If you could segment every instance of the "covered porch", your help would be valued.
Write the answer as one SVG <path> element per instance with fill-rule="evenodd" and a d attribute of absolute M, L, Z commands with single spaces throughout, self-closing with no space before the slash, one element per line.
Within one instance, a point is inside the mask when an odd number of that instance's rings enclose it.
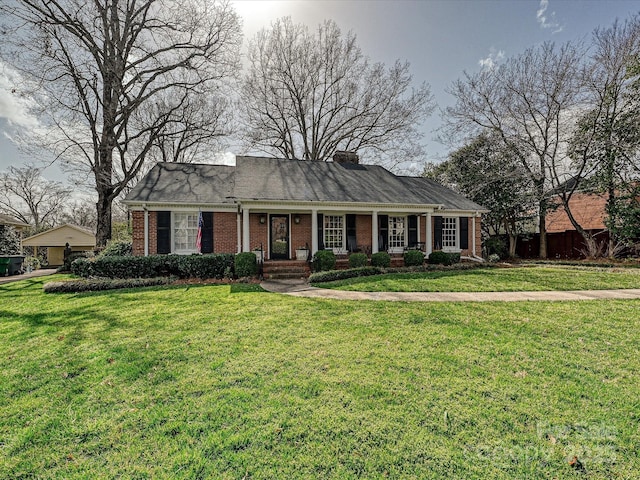
<path fill-rule="evenodd" d="M 397 208 L 364 206 L 344 205 L 326 205 L 318 206 L 292 205 L 288 208 L 280 204 L 263 204 L 243 204 L 239 210 L 238 219 L 240 236 L 239 243 L 241 252 L 261 251 L 264 260 L 305 260 L 319 250 L 330 249 L 341 258 L 357 251 L 370 255 L 377 252 L 384 251 L 392 255 L 401 255 L 409 248 L 423 251 L 425 256 L 435 250 L 442 250 L 475 256 L 480 255 L 480 212 L 444 211 L 440 205 L 401 206 Z"/>

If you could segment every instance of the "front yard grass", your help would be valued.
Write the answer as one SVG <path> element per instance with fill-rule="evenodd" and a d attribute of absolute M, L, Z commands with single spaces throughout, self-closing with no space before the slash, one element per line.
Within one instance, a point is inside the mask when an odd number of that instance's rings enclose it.
<path fill-rule="evenodd" d="M 375 292 L 502 292 L 564 290 L 590 290 L 640 288 L 640 268 L 610 268 L 554 266 L 530 266 L 510 268 L 480 268 L 469 270 L 450 270 L 414 273 L 398 273 L 355 278 L 316 284 L 318 287 L 352 291 Z"/>
<path fill-rule="evenodd" d="M 43 294 L 42 285 L 49 277 L 0 286 L 0 478 L 221 478 L 225 479 L 332 478 L 508 479 L 517 478 L 637 478 L 640 462 L 639 301 L 426 304 L 422 303 L 337 301 L 297 298 L 267 293 L 254 285 L 161 287 L 79 294 Z M 587 476 L 567 463 L 575 454 L 583 463 Z"/>

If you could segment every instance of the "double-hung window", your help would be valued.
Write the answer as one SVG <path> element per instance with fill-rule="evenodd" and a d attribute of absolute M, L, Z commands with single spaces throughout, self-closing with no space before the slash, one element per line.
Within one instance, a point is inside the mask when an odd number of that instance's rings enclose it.
<path fill-rule="evenodd" d="M 443 217 L 442 222 L 442 250 L 453 250 L 459 248 L 458 237 L 458 219 L 455 217 Z"/>
<path fill-rule="evenodd" d="M 196 242 L 198 227 L 198 212 L 173 212 L 173 229 L 174 251 L 176 253 L 192 253 L 196 252 Z"/>
<path fill-rule="evenodd" d="M 406 217 L 394 217 L 390 216 L 388 222 L 389 231 L 388 235 L 389 241 L 389 250 L 393 252 L 402 251 L 406 244 Z"/>
<path fill-rule="evenodd" d="M 345 248 L 344 241 L 344 216 L 338 215 L 324 215 L 324 244 L 326 249 L 342 250 Z"/>

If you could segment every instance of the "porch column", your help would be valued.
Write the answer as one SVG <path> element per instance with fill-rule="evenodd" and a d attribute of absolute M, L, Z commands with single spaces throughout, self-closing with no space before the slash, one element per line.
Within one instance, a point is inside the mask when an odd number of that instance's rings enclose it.
<path fill-rule="evenodd" d="M 237 242 L 236 253 L 241 253 L 242 251 L 242 218 L 240 212 L 237 212 Z"/>
<path fill-rule="evenodd" d="M 243 238 L 242 245 L 242 252 L 250 252 L 250 239 L 249 220 L 250 210 L 244 206 L 242 212 L 243 219 L 242 238 Z"/>
<path fill-rule="evenodd" d="M 372 215 L 372 250 L 371 248 L 372 253 L 376 253 L 379 251 L 378 234 L 378 212 L 373 210 Z"/>
<path fill-rule="evenodd" d="M 471 257 L 476 256 L 476 216 L 475 214 L 472 218 L 472 250 Z"/>
<path fill-rule="evenodd" d="M 318 250 L 318 213 L 317 209 L 312 209 L 312 224 L 311 231 L 312 229 L 312 234 L 311 255 L 315 254 Z"/>
<path fill-rule="evenodd" d="M 149 213 L 148 209 L 144 206 L 144 257 L 149 256 Z"/>
<path fill-rule="evenodd" d="M 425 248 L 427 255 L 431 253 L 432 253 L 432 217 L 431 213 L 427 213 L 426 216 L 426 248 Z"/>
<path fill-rule="evenodd" d="M 417 221 L 417 242 L 420 243 L 421 243 L 421 217 L 420 215 L 416 215 Z"/>

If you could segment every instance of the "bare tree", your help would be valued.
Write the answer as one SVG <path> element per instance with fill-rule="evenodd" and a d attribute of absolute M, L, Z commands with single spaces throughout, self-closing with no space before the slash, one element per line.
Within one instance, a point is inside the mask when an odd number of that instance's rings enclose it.
<path fill-rule="evenodd" d="M 89 230 L 95 231 L 97 224 L 96 213 L 94 205 L 88 200 L 76 199 L 75 201 L 71 202 L 65 207 L 61 216 L 61 220 L 63 223 L 67 223 L 83 227 Z"/>
<path fill-rule="evenodd" d="M 197 97 L 213 96 L 239 66 L 240 27 L 237 17 L 229 4 L 199 0 L 145 0 L 138 2 L 119 0 L 18 0 L 1 6 L 0 10 L 13 24 L 3 27 L 3 58 L 20 72 L 41 109 L 39 113 L 48 140 L 47 144 L 70 169 L 90 172 L 97 194 L 97 244 L 103 247 L 111 235 L 112 202 L 143 167 L 148 157 L 166 137 L 174 135 L 187 106 Z"/>
<path fill-rule="evenodd" d="M 569 113 L 580 106 L 581 78 L 577 73 L 583 56 L 581 47 L 568 43 L 558 48 L 552 43 L 545 43 L 538 47 L 532 48 L 493 69 L 486 69 L 474 74 L 465 73 L 464 78 L 455 81 L 449 91 L 456 99 L 455 105 L 446 109 L 443 119 L 446 131 L 455 137 L 470 138 L 484 131 L 496 134 L 519 161 L 531 180 L 536 193 L 539 220 L 540 244 L 539 256 L 545 259 L 547 255 L 546 230 L 546 214 L 550 206 L 547 194 L 552 187 L 553 178 L 561 178 L 560 170 L 569 170 L 566 148 L 569 133 L 566 127 L 572 125 Z"/>
<path fill-rule="evenodd" d="M 0 209 L 33 226 L 34 231 L 38 232 L 45 228 L 56 226 L 59 215 L 71 196 L 72 190 L 58 182 L 49 181 L 42 177 L 40 168 L 29 165 L 25 167 L 10 167 L 7 172 L 0 174 L 0 187 L 4 193 L 0 197 Z"/>
<path fill-rule="evenodd" d="M 530 177 L 517 159 L 502 143 L 498 137 L 482 133 L 468 144 L 452 152 L 447 160 L 437 165 L 428 167 L 425 171 L 425 175 L 465 195 L 470 199 L 488 209 L 489 213 L 483 216 L 482 226 L 486 237 L 504 232 L 509 240 L 508 253 L 509 257 L 515 257 L 518 237 L 532 220 L 532 215 L 536 202 Z"/>
<path fill-rule="evenodd" d="M 242 105 L 245 117 L 247 147 L 260 149 L 267 153 L 289 158 L 325 161 L 337 150 L 367 151 L 378 159 L 397 159 L 410 160 L 422 155 L 421 136 L 416 127 L 432 112 L 433 105 L 429 87 L 424 83 L 413 89 L 408 63 L 397 62 L 388 68 L 382 63 L 371 63 L 362 53 L 352 32 L 344 35 L 334 21 L 324 21 L 313 35 L 305 25 L 294 24 L 289 17 L 276 21 L 270 28 L 260 31 L 250 44 L 248 53 L 249 71 L 245 77 L 242 92 Z"/>
<path fill-rule="evenodd" d="M 156 137 L 149 155 L 158 161 L 167 162 L 191 163 L 210 160 L 212 151 L 220 151 L 225 145 L 225 139 L 234 132 L 234 120 L 231 110 L 231 101 L 225 97 L 213 95 L 193 95 L 185 99 L 182 104 L 172 112 L 172 116 L 167 121 L 161 134 Z M 138 113 L 142 116 L 141 123 L 149 123 L 166 111 L 171 103 L 173 94 L 171 90 L 167 90 L 156 102 L 147 109 L 141 109 Z"/>
<path fill-rule="evenodd" d="M 624 22 L 615 21 L 609 28 L 597 28 L 593 33 L 593 41 L 586 79 L 589 108 L 578 121 L 571 147 L 572 158 L 578 170 L 586 172 L 583 190 L 595 193 L 604 193 L 607 198 L 607 223 L 611 232 L 608 251 L 610 256 L 616 251 L 616 243 L 621 240 L 617 232 L 627 228 L 628 218 L 619 218 L 619 213 L 626 210 L 626 203 L 636 201 L 636 186 L 640 171 L 637 163 L 640 150 L 640 105 L 634 91 L 634 85 L 640 77 L 640 72 L 634 70 L 640 51 L 640 20 L 637 15 Z M 598 251 L 598 245 L 594 242 L 587 242 L 587 247 L 594 252 Z"/>

